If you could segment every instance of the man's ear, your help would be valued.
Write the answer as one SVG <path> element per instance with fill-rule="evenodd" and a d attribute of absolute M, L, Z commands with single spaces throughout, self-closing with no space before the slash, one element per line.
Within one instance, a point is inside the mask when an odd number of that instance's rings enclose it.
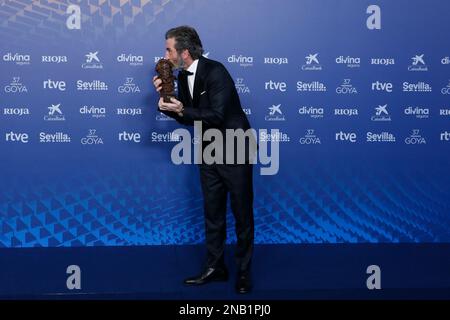
<path fill-rule="evenodd" d="M 189 49 L 184 49 L 182 52 L 182 57 L 183 59 L 187 59 L 190 55 L 190 54 L 188 50 Z"/>

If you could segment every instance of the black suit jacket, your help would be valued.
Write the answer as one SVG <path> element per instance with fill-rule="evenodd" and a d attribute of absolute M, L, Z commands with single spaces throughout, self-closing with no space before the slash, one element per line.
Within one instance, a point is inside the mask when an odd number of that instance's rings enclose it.
<path fill-rule="evenodd" d="M 233 80 L 226 68 L 219 62 L 202 57 L 199 59 L 195 76 L 193 99 L 190 95 L 187 78 L 187 74 L 179 74 L 178 79 L 178 100 L 182 102 L 184 106 L 183 116 L 180 116 L 174 112 L 160 111 L 173 118 L 183 125 L 194 125 L 194 121 L 202 121 L 202 127 L 203 131 L 212 128 L 220 129 L 225 139 L 225 129 L 243 129 L 244 131 L 251 128 L 248 120 L 241 106 L 239 97 Z M 248 155 L 249 145 L 247 142 L 246 147 L 246 162 L 248 162 Z M 202 146 L 206 147 L 207 143 Z"/>

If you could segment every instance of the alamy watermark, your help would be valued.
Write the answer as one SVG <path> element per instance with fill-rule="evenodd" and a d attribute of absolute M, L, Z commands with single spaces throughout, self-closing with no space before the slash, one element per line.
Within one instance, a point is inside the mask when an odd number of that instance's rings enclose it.
<path fill-rule="evenodd" d="M 255 129 L 225 129 L 225 132 L 215 128 L 210 128 L 202 132 L 202 121 L 194 121 L 194 138 L 187 129 L 180 128 L 173 131 L 173 135 L 178 137 L 179 142 L 172 148 L 171 157 L 172 162 L 177 165 L 182 164 L 243 164 L 247 163 L 254 164 L 261 163 L 260 175 L 276 175 L 279 169 L 279 141 L 276 137 L 280 134 L 278 129 L 272 129 L 268 134 L 266 129 L 259 129 L 258 136 Z M 192 153 L 192 145 L 195 146 Z"/>

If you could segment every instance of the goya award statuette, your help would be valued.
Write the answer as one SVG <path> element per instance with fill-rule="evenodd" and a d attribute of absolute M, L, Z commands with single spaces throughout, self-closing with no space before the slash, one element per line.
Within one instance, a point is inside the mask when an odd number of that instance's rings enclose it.
<path fill-rule="evenodd" d="M 164 102 L 171 102 L 170 99 L 171 97 L 175 97 L 175 86 L 174 84 L 175 76 L 173 75 L 172 64 L 169 60 L 165 59 L 160 59 L 156 65 L 155 69 L 158 75 L 162 82 L 162 88 L 159 92 L 161 97 L 162 97 Z"/>

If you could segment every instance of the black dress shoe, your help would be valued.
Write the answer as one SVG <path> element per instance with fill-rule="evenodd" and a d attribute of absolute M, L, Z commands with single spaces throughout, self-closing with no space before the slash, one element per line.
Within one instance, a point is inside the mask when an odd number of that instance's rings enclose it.
<path fill-rule="evenodd" d="M 250 276 L 250 274 L 246 273 L 240 273 L 237 278 L 236 283 L 236 292 L 242 294 L 243 294 L 247 293 L 251 291 L 252 287 Z"/>
<path fill-rule="evenodd" d="M 194 277 L 188 278 L 184 280 L 184 284 L 189 285 L 200 285 L 205 284 L 212 281 L 227 281 L 228 279 L 228 272 L 226 269 L 222 268 L 212 268 L 210 267 L 205 270 L 201 275 Z"/>

